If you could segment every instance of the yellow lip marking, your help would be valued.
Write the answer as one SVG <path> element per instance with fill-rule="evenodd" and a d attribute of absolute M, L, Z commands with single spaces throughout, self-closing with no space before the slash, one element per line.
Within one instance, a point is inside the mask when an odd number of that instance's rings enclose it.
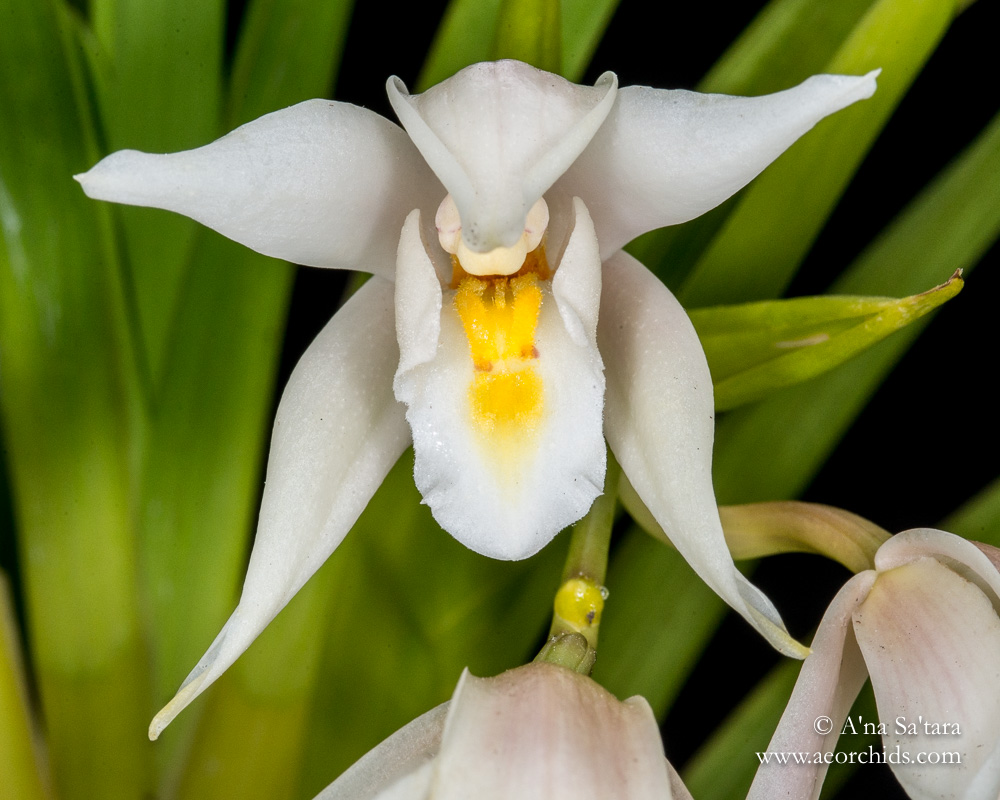
<path fill-rule="evenodd" d="M 455 305 L 466 335 L 475 372 L 469 388 L 470 412 L 475 427 L 494 444 L 512 444 L 521 442 L 536 429 L 543 407 L 543 385 L 535 364 L 539 355 L 534 339 L 543 297 L 535 270 L 522 269 L 513 277 L 481 277 L 469 275 L 459 276 Z"/>

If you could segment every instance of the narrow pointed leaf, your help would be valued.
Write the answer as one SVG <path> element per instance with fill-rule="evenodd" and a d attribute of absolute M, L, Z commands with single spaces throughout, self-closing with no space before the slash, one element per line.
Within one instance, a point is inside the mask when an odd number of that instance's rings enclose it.
<path fill-rule="evenodd" d="M 5 4 L 0 34 L 0 74 L 23 75 L 30 64 L 30 79 L 0 80 L 0 246 L 0 410 L 18 528 L 33 661 L 46 722 L 55 784 L 60 797 L 125 797 L 150 786 L 151 754 L 140 734 L 148 712 L 147 663 L 140 631 L 131 509 L 133 435 L 139 414 L 133 361 L 117 263 L 113 257 L 107 213 L 82 197 L 68 177 L 94 160 L 93 128 L 86 112 L 81 67 L 66 20 L 51 3 L 18 0 Z"/>
<path fill-rule="evenodd" d="M 452 0 L 448 6 L 417 82 L 416 91 L 423 91 L 473 63 L 490 59 L 497 33 L 499 16 L 504 0 Z M 575 82 L 580 80 L 620 0 L 562 0 L 559 21 L 561 59 L 553 67 L 544 67 Z"/>
<path fill-rule="evenodd" d="M 873 69 L 882 69 L 876 96 L 824 121 L 779 159 L 747 190 L 682 287 L 680 298 L 689 307 L 779 296 L 788 284 L 860 162 L 947 29 L 955 13 L 954 3 L 923 0 L 879 0 L 862 19 L 822 71 L 837 74 L 864 74 Z"/>
<path fill-rule="evenodd" d="M 734 306 L 718 306 L 692 311 L 691 317 L 708 357 L 715 387 L 715 406 L 718 411 L 727 410 L 762 398 L 774 391 L 804 381 L 828 371 L 928 313 L 956 295 L 964 284 L 956 274 L 945 283 L 921 294 L 901 299 L 828 296 L 759 302 Z"/>
<path fill-rule="evenodd" d="M 699 84 L 699 91 L 749 95 L 779 91 L 790 81 L 794 84 L 822 71 L 876 0 L 842 0 L 836 4 L 817 0 L 775 0 L 765 7 L 715 64 Z"/>
<path fill-rule="evenodd" d="M 561 28 L 562 34 L 562 67 L 558 72 L 571 81 L 578 82 L 582 77 L 593 56 L 601 39 L 613 16 L 620 0 L 562 0 Z"/>
<path fill-rule="evenodd" d="M 225 5 L 221 0 L 96 0 L 91 5 L 94 37 L 89 43 L 93 76 L 108 151 L 129 148 L 152 152 L 168 152 L 187 149 L 217 137 L 220 132 Z M 182 217 L 122 207 L 115 212 L 123 222 L 125 247 L 153 380 L 159 378 L 169 340 L 171 326 L 197 226 Z"/>
<path fill-rule="evenodd" d="M 291 287 L 291 269 L 286 265 L 254 254 L 214 234 L 204 234 L 196 254 L 199 268 L 180 298 L 184 331 L 176 338 L 165 375 L 164 391 L 150 434 L 141 522 L 144 580 L 152 604 L 156 685 L 154 699 L 159 708 L 168 700 L 216 634 L 234 605 L 236 588 L 245 565 L 247 539 L 254 518 L 257 487 L 262 461 L 286 300 Z"/>
<path fill-rule="evenodd" d="M 25 800 L 44 800 L 52 796 L 38 747 L 40 734 L 30 706 L 28 683 L 9 583 L 6 576 L 0 571 L 0 762 L 3 766 L 3 796 Z"/>
<path fill-rule="evenodd" d="M 226 128 L 235 127 L 279 108 L 317 97 L 328 96 L 338 72 L 339 58 L 353 7 L 353 0 L 291 0 L 255 0 L 248 5 L 240 35 L 228 92 Z"/>
<path fill-rule="evenodd" d="M 561 0 L 502 0 L 498 17 L 492 55 L 493 59 L 513 58 L 550 72 L 558 73 L 562 66 L 560 12 Z"/>
<path fill-rule="evenodd" d="M 445 12 L 417 82 L 416 91 L 421 92 L 449 77 L 469 65 L 489 58 L 497 30 L 497 20 L 503 0 L 451 0 Z"/>

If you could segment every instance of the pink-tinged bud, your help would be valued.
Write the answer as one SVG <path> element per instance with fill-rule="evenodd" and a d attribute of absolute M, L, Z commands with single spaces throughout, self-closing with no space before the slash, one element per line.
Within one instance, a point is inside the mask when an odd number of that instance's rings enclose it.
<path fill-rule="evenodd" d="M 392 800 L 594 800 L 662 800 L 691 798 L 664 755 L 657 723 L 647 702 L 640 696 L 621 702 L 591 679 L 550 663 L 533 663 L 491 678 L 477 678 L 464 672 L 451 702 L 418 718 L 364 757 L 319 796 L 317 800 L 375 799 Z"/>

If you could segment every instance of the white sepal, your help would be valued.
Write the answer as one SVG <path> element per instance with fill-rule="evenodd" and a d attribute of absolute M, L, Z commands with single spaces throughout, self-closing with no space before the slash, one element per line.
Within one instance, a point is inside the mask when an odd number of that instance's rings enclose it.
<path fill-rule="evenodd" d="M 604 258 L 641 234 L 652 229 L 684 222 L 705 213 L 738 191 L 821 119 L 875 92 L 878 71 L 859 77 L 828 75 L 814 76 L 792 89 L 760 97 L 740 97 L 633 86 L 620 89 L 613 109 L 585 151 L 557 183 L 557 189 L 585 198 L 595 223 Z"/>
<path fill-rule="evenodd" d="M 418 149 L 452 196 L 461 215 L 463 240 L 469 249 L 479 253 L 514 245 L 523 234 L 527 212 L 587 146 L 612 107 L 618 82 L 612 73 L 604 73 L 594 87 L 579 86 L 514 60 L 474 64 L 420 95 L 410 95 L 399 78 L 390 78 L 386 86 L 391 104 Z"/>
<path fill-rule="evenodd" d="M 392 323 L 393 284 L 375 276 L 329 322 L 299 361 L 284 391 L 275 420 L 258 528 L 239 605 L 173 700 L 156 716 L 149 729 L 154 740 L 168 723 L 237 659 L 341 542 L 410 440 L 402 407 L 391 395 L 391 377 L 399 359 Z"/>
<path fill-rule="evenodd" d="M 713 386 L 705 355 L 689 318 L 668 289 L 645 267 L 623 251 L 605 261 L 599 330 L 600 350 L 607 366 L 605 429 L 608 442 L 633 487 L 675 547 L 707 584 L 784 654 L 802 658 L 808 651 L 788 635 L 772 603 L 737 571 L 727 547 L 717 509 L 711 472 L 714 420 Z"/>
<path fill-rule="evenodd" d="M 261 253 L 304 265 L 363 270 L 391 278 L 395 262 L 396 236 L 406 215 L 416 206 L 433 213 L 445 192 L 405 133 L 387 119 L 355 105 L 314 99 L 264 116 L 201 148 L 162 156 L 127 149 L 109 155 L 86 173 L 76 176 L 90 198 L 165 209 L 186 215 Z"/>

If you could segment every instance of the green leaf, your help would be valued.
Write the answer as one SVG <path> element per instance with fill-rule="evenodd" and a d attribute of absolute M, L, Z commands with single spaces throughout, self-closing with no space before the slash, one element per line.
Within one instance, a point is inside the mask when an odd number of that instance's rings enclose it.
<path fill-rule="evenodd" d="M 417 81 L 417 91 L 423 91 L 453 75 L 464 67 L 489 58 L 497 31 L 497 20 L 503 0 L 451 0 L 445 12 Z"/>
<path fill-rule="evenodd" d="M 353 0 L 256 0 L 249 4 L 240 36 L 228 92 L 226 127 L 234 127 L 272 111 L 310 98 L 326 96 L 334 84 L 353 6 Z"/>
<path fill-rule="evenodd" d="M 90 4 L 94 35 L 89 44 L 93 77 L 108 151 L 126 148 L 160 153 L 189 149 L 209 142 L 220 134 L 225 5 L 221 0 L 95 0 Z M 149 209 L 120 207 L 115 212 L 123 222 L 125 242 L 146 349 L 154 381 L 160 377 L 171 326 L 197 228 L 191 220 Z"/>
<path fill-rule="evenodd" d="M 828 371 L 920 318 L 956 295 L 964 285 L 957 273 L 945 283 L 921 294 L 900 299 L 835 296 L 827 296 L 768 301 L 695 310 L 690 315 L 705 349 L 715 384 L 715 406 L 718 411 L 728 410 L 762 398 L 776 390 L 802 382 Z"/>
<path fill-rule="evenodd" d="M 0 81 L 0 319 L 0 365 L 4 383 L 0 407 L 20 539 L 20 554 L 34 664 L 49 737 L 49 754 L 59 797 L 130 797 L 150 786 L 151 752 L 142 735 L 148 710 L 148 667 L 140 630 L 132 520 L 133 461 L 139 412 L 133 355 L 106 210 L 87 200 L 69 176 L 91 164 L 95 154 L 93 125 L 87 114 L 81 67 L 66 20 L 49 1 L 17 0 L 5 4 L 0 34 L 0 74 L 19 78 Z"/>
<path fill-rule="evenodd" d="M 27 678 L 10 587 L 6 575 L 0 572 L 0 761 L 3 765 L 3 796 L 23 800 L 43 800 L 52 796 L 37 746 L 39 732 L 31 710 Z"/>
<path fill-rule="evenodd" d="M 176 795 L 187 800 L 214 800 L 221 797 L 238 797 L 244 800 L 277 800 L 295 797 L 306 743 L 305 739 L 320 662 L 325 625 L 331 606 L 333 572 L 325 566 L 312 578 L 229 671 L 217 683 L 203 702 L 204 715 L 192 748 L 192 756 Z"/>
<path fill-rule="evenodd" d="M 751 184 L 684 284 L 679 297 L 689 307 L 775 297 L 784 291 L 867 151 L 947 29 L 955 13 L 954 3 L 937 0 L 879 0 L 863 17 L 823 71 L 836 74 L 860 74 L 882 68 L 876 95 L 822 121 Z"/>
<path fill-rule="evenodd" d="M 745 95 L 765 94 L 779 91 L 823 70 L 876 0 L 841 0 L 831 3 L 820 0 L 776 0 L 768 4 L 715 64 L 699 85 L 699 91 Z"/>
<path fill-rule="evenodd" d="M 260 256 L 212 232 L 201 234 L 188 280 L 180 297 L 180 326 L 169 355 L 163 387 L 149 433 L 140 528 L 144 585 L 149 598 L 155 673 L 155 700 L 159 706 L 168 700 L 214 638 L 234 604 L 236 590 L 244 569 L 248 536 L 253 522 L 276 367 L 292 275 L 289 265 Z"/>
<path fill-rule="evenodd" d="M 560 0 L 502 0 L 498 14 L 492 52 L 492 59 L 513 58 L 550 72 L 558 73 L 562 66 L 561 47 Z"/>
<path fill-rule="evenodd" d="M 795 497 L 811 479 L 883 379 L 932 317 L 925 317 L 851 361 L 814 380 L 780 392 L 750 408 L 736 410 L 722 418 L 717 428 L 715 484 L 720 504 Z M 833 287 L 835 293 L 902 294 L 919 291 L 923 286 L 942 280 L 958 268 L 967 275 L 1000 232 L 1000 206 L 996 201 L 996 187 L 1000 177 L 1000 116 L 996 116 L 968 149 L 915 199 L 860 257 Z"/>
<path fill-rule="evenodd" d="M 417 91 L 423 91 L 447 78 L 469 65 L 493 57 L 502 0 L 451 0 L 440 25 L 417 83 Z M 561 0 L 561 14 L 549 13 L 549 19 L 556 18 L 561 40 L 559 47 L 562 59 L 544 68 L 562 75 L 572 81 L 580 80 L 620 0 Z M 547 30 L 543 32 L 551 38 L 551 31 Z M 548 0 L 547 5 L 556 5 Z"/>
<path fill-rule="evenodd" d="M 561 28 L 562 32 L 562 69 L 557 71 L 569 80 L 575 82 L 580 81 L 593 56 L 595 51 L 617 8 L 620 0 L 562 0 Z"/>
<path fill-rule="evenodd" d="M 1000 478 L 989 485 L 944 520 L 940 525 L 941 529 L 955 533 L 969 539 L 1000 547 Z"/>

